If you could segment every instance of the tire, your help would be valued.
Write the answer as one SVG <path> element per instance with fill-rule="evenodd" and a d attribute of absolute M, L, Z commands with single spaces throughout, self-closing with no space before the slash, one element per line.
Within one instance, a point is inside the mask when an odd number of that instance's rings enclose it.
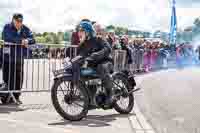
<path fill-rule="evenodd" d="M 5 95 L 7 94 L 4 94 L 4 97 L 2 94 L 0 98 L 2 103 L 3 104 L 7 104 L 8 95 L 10 94 Z"/>
<path fill-rule="evenodd" d="M 118 103 L 119 100 L 118 100 L 114 103 L 113 107 L 118 113 L 123 114 L 129 114 L 132 110 L 134 106 L 134 94 L 133 93 L 129 94 L 126 98 L 130 99 L 129 100 L 127 107 L 125 108 L 120 107 Z M 126 87 L 127 89 L 129 85 L 128 86 L 128 81 L 125 75 L 124 75 L 120 73 L 119 73 L 113 76 L 114 83 L 116 80 L 121 80 L 122 82 Z M 120 99 L 124 97 L 120 96 Z"/>
<path fill-rule="evenodd" d="M 84 103 L 82 111 L 78 114 L 76 115 L 72 115 L 63 110 L 63 109 L 60 104 L 58 100 L 57 94 L 58 92 L 58 88 L 64 81 L 60 79 L 56 79 L 54 83 L 51 90 L 51 95 L 52 103 L 55 109 L 59 115 L 65 119 L 71 121 L 79 121 L 85 117 L 86 117 L 86 116 L 88 112 L 89 100 L 88 96 L 86 92 L 83 88 L 77 88 L 83 95 L 84 98 L 83 98 Z"/>

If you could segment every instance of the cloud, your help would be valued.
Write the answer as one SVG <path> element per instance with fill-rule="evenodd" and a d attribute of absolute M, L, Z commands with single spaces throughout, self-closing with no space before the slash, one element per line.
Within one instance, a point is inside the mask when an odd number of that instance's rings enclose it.
<path fill-rule="evenodd" d="M 55 31 L 64 30 L 69 28 L 73 28 L 74 26 L 81 18 L 86 17 L 93 20 L 105 25 L 112 24 L 121 26 L 125 26 L 130 28 L 144 30 L 152 31 L 157 30 L 162 30 L 169 31 L 171 11 L 169 0 L 141 0 L 137 1 L 131 0 L 86 0 L 82 1 L 78 0 L 0 0 L 0 27 L 11 19 L 13 12 L 20 12 L 24 14 L 25 21 L 24 23 L 31 27 L 34 31 L 38 32 L 49 31 Z M 198 16 L 197 12 L 200 12 L 200 9 L 197 8 L 187 7 L 182 6 L 189 0 L 184 0 L 186 2 L 181 2 L 182 0 L 177 0 L 177 4 L 182 5 L 177 10 L 178 22 L 178 26 L 182 28 L 192 23 L 194 18 Z M 183 15 L 185 11 L 190 15 Z"/>

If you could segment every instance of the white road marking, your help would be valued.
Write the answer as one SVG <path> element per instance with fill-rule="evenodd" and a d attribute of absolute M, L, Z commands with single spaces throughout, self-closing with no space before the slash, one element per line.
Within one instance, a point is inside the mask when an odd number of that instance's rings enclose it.
<path fill-rule="evenodd" d="M 133 130 L 142 130 L 142 128 L 138 122 L 136 116 L 132 116 L 134 117 L 129 117 L 130 120 L 133 128 L 135 129 Z"/>
<path fill-rule="evenodd" d="M 155 132 L 151 126 L 146 120 L 145 118 L 139 109 L 138 105 L 137 104 L 136 102 L 135 105 L 134 111 L 136 115 L 137 116 L 130 116 L 129 118 L 136 133 L 155 133 Z M 136 80 L 137 86 L 138 88 L 141 84 L 144 78 L 149 77 L 150 77 L 155 73 L 151 73 L 140 77 L 139 75 L 138 78 L 136 76 Z"/>

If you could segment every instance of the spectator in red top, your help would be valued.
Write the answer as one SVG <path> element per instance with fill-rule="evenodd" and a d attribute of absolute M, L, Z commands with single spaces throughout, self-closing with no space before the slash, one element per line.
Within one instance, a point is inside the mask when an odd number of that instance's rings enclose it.
<path fill-rule="evenodd" d="M 71 45 L 79 45 L 80 41 L 79 43 L 79 38 L 77 30 L 78 27 L 77 26 L 75 30 L 72 34 L 71 41 Z"/>
<path fill-rule="evenodd" d="M 182 67 L 182 50 L 183 44 L 182 44 L 176 47 L 176 59 L 177 65 L 178 67 Z"/>
<path fill-rule="evenodd" d="M 151 68 L 154 69 L 155 69 L 155 66 L 157 58 L 158 53 L 157 52 L 156 47 L 158 43 L 159 42 L 153 42 L 152 46 L 151 55 Z"/>
<path fill-rule="evenodd" d="M 151 42 L 150 41 L 146 41 L 144 51 L 145 49 L 143 57 L 144 59 L 143 58 L 144 62 L 144 67 L 146 72 L 148 72 L 150 70 L 151 56 L 150 48 Z"/>

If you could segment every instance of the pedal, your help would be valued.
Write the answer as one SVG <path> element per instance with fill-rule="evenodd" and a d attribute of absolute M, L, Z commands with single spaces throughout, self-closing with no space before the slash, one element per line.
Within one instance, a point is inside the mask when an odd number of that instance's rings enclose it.
<path fill-rule="evenodd" d="M 103 105 L 102 109 L 103 108 L 105 110 L 112 109 L 114 107 L 111 105 Z"/>

